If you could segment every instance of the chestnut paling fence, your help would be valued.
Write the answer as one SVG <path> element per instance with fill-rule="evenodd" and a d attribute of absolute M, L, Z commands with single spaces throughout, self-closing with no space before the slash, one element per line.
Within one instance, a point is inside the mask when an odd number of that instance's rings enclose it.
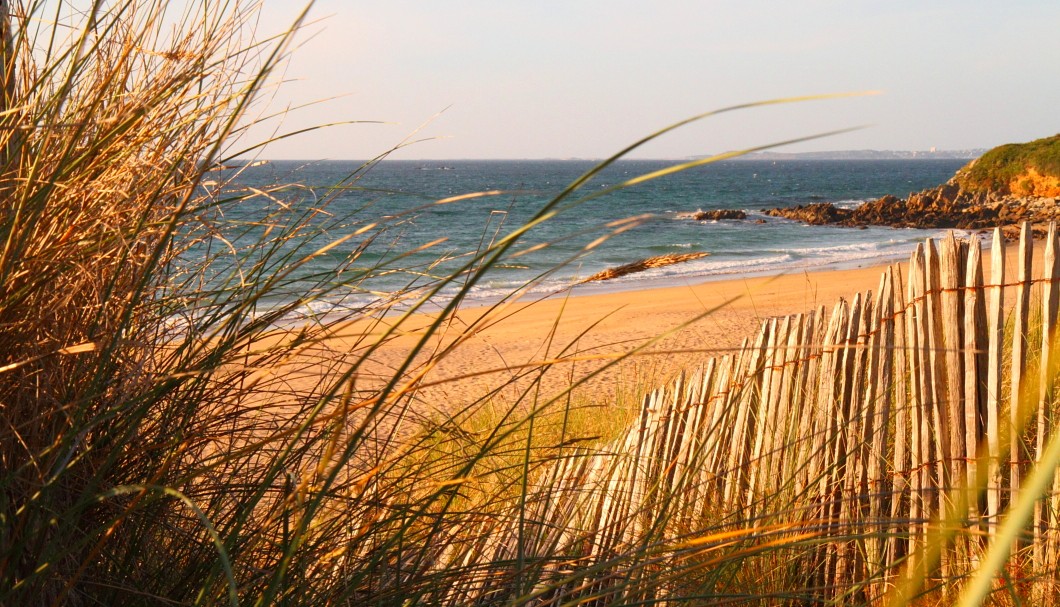
<path fill-rule="evenodd" d="M 477 544 L 450 546 L 450 556 L 472 568 L 475 562 L 512 560 L 516 587 L 520 579 L 551 579 L 547 593 L 522 588 L 524 598 L 547 603 L 607 598 L 651 600 L 680 595 L 685 585 L 722 591 L 740 583 L 741 571 L 719 574 L 726 563 L 742 562 L 749 579 L 767 579 L 756 567 L 772 567 L 772 576 L 794 596 L 875 602 L 916 576 L 914 592 L 950 593 L 976 567 L 1030 468 L 1040 459 L 1060 413 L 1053 389 L 1057 354 L 1054 340 L 1060 279 L 1055 223 L 1036 264 L 1028 225 L 1023 226 L 1016 268 L 1006 268 L 1006 244 L 996 231 L 990 251 L 982 251 L 978 237 L 923 242 L 912 255 L 906 272 L 896 265 L 884 271 L 877 290 L 806 314 L 769 320 L 739 352 L 716 359 L 645 397 L 638 422 L 606 450 L 582 453 L 558 461 L 541 474 L 516 519 L 484 529 Z M 1060 551 L 1060 478 L 1038 501 L 1033 519 L 1012 548 L 1009 572 L 1046 593 Z M 496 578 L 470 576 L 453 596 L 475 597 L 495 586 Z M 754 565 L 754 555 L 784 555 L 772 565 Z M 762 597 L 772 591 L 765 581 L 752 592 Z M 630 579 L 654 571 L 651 585 Z"/>

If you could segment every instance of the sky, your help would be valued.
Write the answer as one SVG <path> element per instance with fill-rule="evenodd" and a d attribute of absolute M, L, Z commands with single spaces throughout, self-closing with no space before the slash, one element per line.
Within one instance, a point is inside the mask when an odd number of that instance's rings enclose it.
<path fill-rule="evenodd" d="M 1029 140 L 1060 133 L 1060 1 L 847 1 L 609 0 L 463 1 L 449 0 L 318 0 L 281 75 L 284 81 L 255 107 L 259 113 L 292 107 L 281 123 L 252 131 L 256 138 L 328 123 L 352 122 L 271 144 L 261 156 L 276 159 L 367 159 L 410 141 L 391 157 L 415 159 L 603 158 L 676 121 L 735 104 L 806 95 L 877 92 L 873 94 L 755 108 L 712 117 L 666 135 L 632 152 L 629 157 L 678 159 L 762 145 L 849 128 L 859 130 L 786 147 L 779 151 L 972 149 Z M 279 32 L 296 17 L 300 3 L 265 0 L 259 32 Z"/>

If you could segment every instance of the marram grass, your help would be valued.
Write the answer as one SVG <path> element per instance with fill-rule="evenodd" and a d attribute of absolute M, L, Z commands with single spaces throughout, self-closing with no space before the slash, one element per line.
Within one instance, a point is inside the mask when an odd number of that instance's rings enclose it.
<path fill-rule="evenodd" d="M 610 544 L 606 557 L 587 560 L 578 527 L 549 527 L 541 513 L 558 505 L 578 520 L 578 496 L 622 481 L 619 439 L 637 444 L 637 399 L 625 409 L 630 428 L 603 428 L 583 394 L 572 392 L 589 377 L 571 376 L 565 393 L 545 394 L 542 378 L 578 355 L 576 344 L 553 344 L 548 362 L 509 371 L 496 390 L 468 403 L 422 403 L 431 368 L 482 327 L 450 322 L 460 299 L 494 267 L 537 245 L 534 228 L 594 196 L 580 189 L 611 162 L 671 128 L 633 144 L 571 184 L 525 224 L 494 233 L 451 274 L 432 278 L 433 268 L 408 267 L 399 241 L 402 217 L 384 218 L 366 208 L 342 217 L 298 186 L 281 184 L 264 191 L 243 191 L 209 168 L 254 150 L 230 147 L 253 121 L 254 101 L 289 48 L 290 31 L 262 42 L 253 36 L 254 5 L 221 0 L 0 3 L 9 16 L 0 145 L 0 605 L 282 605 L 763 604 L 801 600 L 807 575 L 796 558 L 824 540 L 827 526 L 802 528 L 785 523 L 784 513 L 807 507 L 791 483 L 763 500 L 767 513 L 749 522 L 709 501 L 690 513 L 676 495 L 650 490 L 627 524 L 637 531 L 635 542 Z M 382 272 L 408 275 L 408 289 L 381 299 L 378 305 L 292 326 L 286 316 L 317 299 L 365 289 L 369 277 Z M 380 373 L 372 360 L 443 287 L 461 288 L 398 364 Z M 346 260 L 306 282 L 295 271 L 327 251 L 342 249 Z M 226 210 L 251 200 L 267 209 L 253 226 L 226 220 Z M 328 196 L 355 184 L 375 160 L 355 171 Z M 601 228 L 603 238 L 637 223 L 634 218 Z M 617 185 L 626 188 L 670 173 L 663 170 Z M 677 166 L 676 171 L 723 158 L 717 157 Z M 789 587 L 784 596 L 761 589 Z"/>

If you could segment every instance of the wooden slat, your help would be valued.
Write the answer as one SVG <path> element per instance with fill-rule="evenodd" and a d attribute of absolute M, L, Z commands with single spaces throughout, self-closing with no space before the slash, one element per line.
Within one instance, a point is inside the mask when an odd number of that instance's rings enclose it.
<path fill-rule="evenodd" d="M 747 490 L 744 503 L 750 516 L 754 517 L 756 499 L 760 492 L 760 472 L 766 434 L 769 428 L 771 413 L 769 405 L 771 393 L 773 370 L 773 358 L 776 352 L 776 343 L 778 326 L 776 318 L 766 322 L 766 333 L 761 358 L 754 370 L 758 395 L 751 414 L 754 428 L 752 445 L 747 463 Z"/>
<path fill-rule="evenodd" d="M 1009 483 L 1010 495 L 1014 496 L 1018 494 L 1022 471 L 1021 460 L 1028 455 L 1030 450 L 1021 435 L 1028 412 L 1020 402 L 1019 396 L 1026 368 L 1027 346 L 1027 327 L 1031 291 L 1032 249 L 1030 226 L 1029 222 L 1024 222 L 1021 229 L 1015 294 L 1014 323 L 1011 352 L 1009 407 L 1010 411 L 1010 422 Z"/>
<path fill-rule="evenodd" d="M 1041 309 L 1042 334 L 1039 373 L 1039 388 L 1037 414 L 1036 462 L 1040 460 L 1046 444 L 1055 428 L 1053 406 L 1054 374 L 1051 367 L 1055 355 L 1053 351 L 1057 322 L 1058 306 L 1060 302 L 1060 264 L 1057 259 L 1057 241 L 1056 222 L 1050 224 L 1043 254 L 1043 263 Z M 1039 566 L 1044 567 L 1049 563 L 1055 563 L 1057 552 L 1056 532 L 1045 533 L 1055 522 L 1056 507 L 1060 504 L 1060 497 L 1055 494 L 1050 498 L 1044 497 L 1036 503 L 1035 524 L 1036 556 Z"/>
<path fill-rule="evenodd" d="M 724 489 L 724 477 L 727 473 L 727 462 L 724 456 L 726 449 L 731 443 L 731 438 L 727 430 L 732 424 L 727 422 L 733 419 L 732 411 L 728 400 L 731 389 L 733 369 L 737 357 L 726 355 L 718 365 L 719 371 L 709 397 L 712 404 L 711 416 L 708 425 L 708 432 L 712 439 L 710 447 L 707 452 L 705 466 L 719 474 L 717 481 L 717 488 L 721 493 Z"/>
<path fill-rule="evenodd" d="M 890 509 L 890 482 L 885 470 L 890 433 L 893 400 L 891 391 L 894 350 L 893 290 L 891 274 L 888 270 L 882 274 L 873 326 L 873 340 L 869 354 L 873 360 L 869 372 L 876 378 L 872 390 L 866 394 L 867 432 L 870 441 L 867 465 L 867 488 L 869 496 L 868 518 L 872 525 L 878 525 L 879 533 L 873 534 L 867 547 L 867 558 L 870 566 L 874 571 L 885 565 L 887 546 L 885 536 L 888 530 L 882 523 Z"/>
<path fill-rule="evenodd" d="M 1054 317 L 1049 349 L 1050 357 L 1042 357 L 1049 361 L 1045 368 L 1045 380 L 1051 389 L 1050 412 L 1053 416 L 1049 423 L 1050 432 L 1056 434 L 1058 425 L 1057 397 L 1055 384 L 1060 366 L 1060 317 Z M 1051 307 L 1054 315 L 1060 314 L 1057 310 L 1060 305 L 1060 236 L 1056 222 L 1052 222 L 1049 227 L 1046 249 L 1053 259 L 1051 270 L 1047 262 L 1045 276 L 1048 281 L 1049 297 L 1052 301 Z M 1060 469 L 1054 472 L 1052 491 L 1049 501 L 1052 516 L 1047 539 L 1047 554 L 1046 559 L 1048 563 L 1057 563 L 1060 559 Z"/>
<path fill-rule="evenodd" d="M 808 363 L 805 358 L 806 330 L 812 326 L 812 314 L 804 315 L 800 314 L 794 317 L 791 323 L 785 355 L 785 372 L 781 392 L 783 396 L 778 417 L 781 421 L 782 432 L 777 437 L 777 451 L 783 453 L 780 478 L 795 485 L 799 470 L 803 468 L 802 449 L 805 441 L 801 429 L 806 400 L 803 396 L 803 384 Z"/>
<path fill-rule="evenodd" d="M 978 498 L 980 483 L 978 476 L 978 458 L 985 427 L 985 408 L 986 320 L 984 298 L 981 244 L 979 237 L 974 234 L 970 238 L 963 282 L 964 290 L 963 312 L 964 330 L 963 354 L 964 380 L 964 453 L 967 463 L 965 480 L 970 519 L 977 522 L 981 513 Z"/>
<path fill-rule="evenodd" d="M 742 492 L 746 491 L 746 476 L 747 460 L 755 433 L 754 418 L 757 412 L 760 371 L 762 357 L 769 331 L 768 323 L 765 323 L 759 333 L 754 347 L 749 350 L 745 369 L 742 374 L 742 386 L 739 391 L 737 416 L 733 431 L 733 438 L 728 469 L 732 483 L 731 489 L 727 485 L 726 494 L 726 503 L 733 504 L 728 500 L 734 500 L 738 495 L 743 498 Z"/>
<path fill-rule="evenodd" d="M 988 455 L 987 506 L 986 513 L 989 523 L 988 531 L 991 536 L 996 532 L 1002 505 L 1001 445 L 1000 423 L 1001 419 L 1002 377 L 1004 330 L 1005 268 L 1005 243 L 1000 228 L 994 230 L 992 241 L 990 285 L 987 290 L 988 300 L 987 322 L 988 326 L 988 347 L 986 400 L 986 435 Z"/>
<path fill-rule="evenodd" d="M 702 474 L 693 468 L 692 461 L 702 449 L 701 445 L 706 435 L 702 432 L 701 425 L 707 409 L 704 394 L 705 387 L 704 377 L 707 370 L 701 366 L 693 375 L 686 387 L 683 406 L 685 410 L 681 433 L 682 439 L 674 458 L 675 490 L 679 491 L 682 502 L 681 515 L 686 516 L 693 509 L 695 496 L 701 484 Z M 709 363 L 710 367 L 714 363 L 713 359 Z"/>
<path fill-rule="evenodd" d="M 960 248 L 951 230 L 941 242 L 939 275 L 940 279 L 940 293 L 939 298 L 941 322 L 939 326 L 943 351 L 941 356 L 943 385 L 941 395 L 940 410 L 945 419 L 948 439 L 945 450 L 948 467 L 949 487 L 958 488 L 967 477 L 964 419 L 964 376 L 962 348 L 963 344 L 961 313 L 962 298 L 960 291 L 964 269 L 960 263 Z"/>
<path fill-rule="evenodd" d="M 790 442 L 792 423 L 789 417 L 792 381 L 797 367 L 795 362 L 799 330 L 801 322 L 800 317 L 786 317 L 782 319 L 777 341 L 778 349 L 774 362 L 775 370 L 779 371 L 774 373 L 770 408 L 773 409 L 771 426 L 771 436 L 767 437 L 767 452 L 766 469 L 773 472 L 766 475 L 767 485 L 772 493 L 789 481 L 789 477 L 776 473 L 786 468 L 796 449 Z"/>
<path fill-rule="evenodd" d="M 854 463 L 851 468 L 853 483 L 850 499 L 855 500 L 858 511 L 865 505 L 865 491 L 867 468 L 868 443 L 871 430 L 869 417 L 872 412 L 866 405 L 876 379 L 872 370 L 870 357 L 872 336 L 876 313 L 871 292 L 865 292 L 864 305 L 859 322 L 854 353 L 853 383 L 851 387 L 850 412 L 850 429 L 856 432 L 848 443 L 848 457 L 852 457 Z"/>
<path fill-rule="evenodd" d="M 787 371 L 785 364 L 787 343 L 790 330 L 790 317 L 776 319 L 775 332 L 773 338 L 773 347 L 768 360 L 768 389 L 763 391 L 767 396 L 763 401 L 763 405 L 767 412 L 763 417 L 765 428 L 760 468 L 766 472 L 760 476 L 759 490 L 767 494 L 771 493 L 777 485 L 776 464 L 781 454 L 779 452 L 782 433 L 780 428 L 787 422 L 780 417 L 780 404 L 784 398 L 781 392 L 784 376 Z M 765 374 L 762 381 L 766 381 Z"/>
<path fill-rule="evenodd" d="M 716 464 L 723 472 L 724 483 L 722 495 L 725 504 L 730 504 L 729 500 L 737 493 L 736 487 L 739 478 L 733 467 L 733 452 L 736 447 L 736 431 L 738 419 L 743 409 L 740 404 L 747 360 L 750 356 L 750 342 L 749 338 L 744 338 L 741 349 L 733 356 L 727 380 L 723 392 L 724 397 L 722 408 L 725 414 L 725 423 L 723 432 L 719 433 L 718 443 L 719 451 Z"/>
<path fill-rule="evenodd" d="M 719 370 L 727 361 L 727 356 L 720 359 L 710 358 L 703 373 L 700 394 L 702 405 L 699 409 L 698 421 L 695 427 L 691 451 L 686 460 L 686 465 L 690 468 L 700 470 L 699 481 L 689 496 L 692 503 L 689 513 L 690 520 L 701 520 L 708 496 L 712 498 L 719 493 L 720 488 L 717 482 L 718 468 L 711 459 L 717 442 L 716 428 L 711 424 L 719 401 L 716 397 L 716 388 Z"/>
<path fill-rule="evenodd" d="M 892 495 L 890 513 L 893 523 L 888 539 L 887 558 L 889 563 L 897 563 L 907 553 L 907 542 L 897 528 L 897 521 L 911 518 L 909 511 L 909 501 L 906 494 L 909 483 L 910 466 L 909 462 L 910 428 L 910 401 L 908 397 L 908 385 L 909 369 L 907 365 L 907 358 L 910 354 L 906 336 L 906 315 L 907 303 L 902 283 L 903 278 L 900 266 L 894 265 L 889 270 L 892 277 L 894 318 L 894 347 L 893 388 L 895 416 L 894 435 L 894 447 L 892 459 Z M 901 531 L 905 531 L 907 525 L 902 525 Z"/>
<path fill-rule="evenodd" d="M 841 392 L 838 385 L 839 376 L 842 372 L 843 349 L 848 321 L 848 305 L 840 298 L 833 311 L 823 350 L 823 372 L 818 395 L 818 411 L 822 418 L 819 449 L 817 453 L 820 503 L 820 519 L 825 520 L 830 533 L 838 529 L 838 502 L 837 481 L 838 473 L 835 456 L 839 446 L 842 427 L 837 412 L 840 408 Z M 835 553 L 826 545 L 822 545 L 821 550 L 824 554 L 819 560 L 823 561 L 818 585 L 832 584 L 835 570 Z"/>
<path fill-rule="evenodd" d="M 823 307 L 819 307 L 814 313 L 807 315 L 803 334 L 801 356 L 805 362 L 801 367 L 799 381 L 800 387 L 799 398 L 802 403 L 799 414 L 798 436 L 799 444 L 799 455 L 797 459 L 799 466 L 796 470 L 796 493 L 801 495 L 810 485 L 813 479 L 812 460 L 815 434 L 816 404 L 817 387 L 820 374 L 821 344 L 824 337 L 824 325 L 825 313 Z"/>
<path fill-rule="evenodd" d="M 864 412 L 862 408 L 862 398 L 865 381 L 865 342 L 868 333 L 869 319 L 872 315 L 871 293 L 867 293 L 863 298 L 856 296 L 852 308 L 857 313 L 857 319 L 852 319 L 847 341 L 847 374 L 845 414 L 846 424 L 842 438 L 843 446 L 836 456 L 842 480 L 842 492 L 840 498 L 839 518 L 847 534 L 860 527 L 862 516 L 861 512 L 865 446 L 864 427 Z M 836 578 L 837 587 L 839 580 L 861 578 L 860 550 L 853 541 L 844 541 L 839 544 Z"/>
<path fill-rule="evenodd" d="M 922 343 L 925 361 L 929 361 L 922 373 L 926 382 L 924 390 L 926 396 L 931 424 L 930 434 L 934 477 L 932 491 L 935 498 L 933 508 L 936 515 L 946 511 L 946 489 L 949 485 L 948 473 L 949 447 L 949 436 L 948 419 L 944 412 L 942 400 L 945 388 L 944 352 L 942 353 L 939 255 L 933 239 L 925 242 L 924 289 L 924 313 L 921 319 L 921 326 L 925 339 Z M 939 566 L 944 569 L 944 561 Z"/>
<path fill-rule="evenodd" d="M 908 281 L 912 304 L 907 311 L 907 333 L 910 355 L 907 359 L 910 365 L 910 373 L 914 386 L 911 414 L 912 437 L 911 460 L 912 478 L 910 516 L 912 521 L 909 551 L 911 558 L 915 558 L 927 529 L 933 507 L 930 497 L 932 454 L 931 448 L 930 383 L 930 365 L 925 355 L 927 347 L 922 318 L 925 314 L 926 307 L 924 297 L 925 282 L 924 259 L 924 250 L 922 246 L 918 246 L 910 261 Z"/>
<path fill-rule="evenodd" d="M 808 385 L 806 396 L 808 403 L 811 432 L 807 435 L 808 447 L 803 485 L 809 500 L 806 516 L 809 520 L 822 521 L 827 515 L 827 476 L 824 469 L 829 427 L 831 420 L 830 412 L 823 409 L 824 403 L 829 402 L 833 391 L 834 379 L 830 372 L 833 356 L 827 350 L 837 331 L 837 315 L 828 316 L 822 305 L 816 314 L 812 354 L 814 362 L 813 379 Z M 828 548 L 823 542 L 813 550 L 809 559 L 810 583 L 815 589 L 826 586 L 826 556 Z"/>

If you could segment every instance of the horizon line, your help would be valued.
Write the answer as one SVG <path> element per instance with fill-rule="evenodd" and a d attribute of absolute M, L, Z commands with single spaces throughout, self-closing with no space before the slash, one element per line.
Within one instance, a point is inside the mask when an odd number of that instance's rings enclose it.
<path fill-rule="evenodd" d="M 742 158 L 761 156 L 812 156 L 866 154 L 878 154 L 911 155 L 908 159 L 945 155 L 967 155 L 974 152 L 984 152 L 991 148 L 965 148 L 913 150 L 879 149 L 868 148 L 796 152 L 768 151 L 752 152 L 724 160 L 738 160 Z M 504 161 L 604 161 L 608 157 L 554 156 L 524 157 L 470 157 L 434 158 L 429 157 L 413 158 L 390 158 L 384 157 L 379 160 L 395 160 L 419 162 Z M 307 162 L 328 161 L 350 162 L 355 161 L 366 162 L 372 159 L 348 157 L 313 158 L 305 157 L 252 157 L 232 159 L 244 161 L 303 161 Z M 685 161 L 691 159 L 705 158 L 719 154 L 713 152 L 693 155 L 676 156 L 622 157 L 616 161 Z"/>

